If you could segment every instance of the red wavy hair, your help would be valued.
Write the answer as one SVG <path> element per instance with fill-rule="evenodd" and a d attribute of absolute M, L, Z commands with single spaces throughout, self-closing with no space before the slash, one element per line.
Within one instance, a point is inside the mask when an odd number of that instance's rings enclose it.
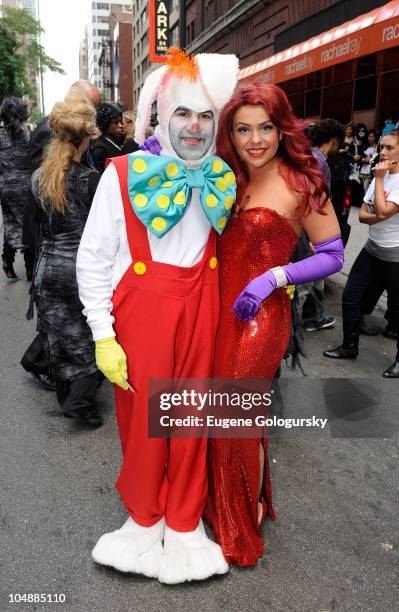
<path fill-rule="evenodd" d="M 287 97 L 283 90 L 274 84 L 267 84 L 255 81 L 249 84 L 244 85 L 237 89 L 230 100 L 223 109 L 220 116 L 216 144 L 217 154 L 229 164 L 235 173 L 237 181 L 237 200 L 241 202 L 249 182 L 249 174 L 247 168 L 238 155 L 232 141 L 233 118 L 238 109 L 244 105 L 263 105 L 272 122 L 283 135 L 277 154 L 280 160 L 279 171 L 289 188 L 297 192 L 300 198 L 298 213 L 300 217 L 305 216 L 313 209 L 321 213 L 328 198 L 328 188 L 320 171 L 317 161 L 311 152 L 310 144 L 304 132 L 308 124 L 294 115 Z"/>

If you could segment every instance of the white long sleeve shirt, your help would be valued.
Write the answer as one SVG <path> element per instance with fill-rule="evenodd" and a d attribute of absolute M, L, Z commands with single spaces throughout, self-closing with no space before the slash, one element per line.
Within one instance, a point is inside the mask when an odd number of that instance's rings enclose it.
<path fill-rule="evenodd" d="M 80 298 L 84 306 L 83 313 L 86 317 L 95 341 L 116 335 L 113 329 L 114 318 L 112 314 L 112 297 L 114 290 L 132 261 L 128 245 L 123 205 L 118 175 L 112 162 L 102 176 L 97 189 L 82 237 L 77 256 L 77 279 Z M 149 244 L 153 261 L 184 267 L 191 267 L 201 260 L 209 237 L 210 225 L 201 207 L 198 189 L 193 189 L 191 200 L 182 219 L 162 238 L 158 238 L 147 230 Z"/>

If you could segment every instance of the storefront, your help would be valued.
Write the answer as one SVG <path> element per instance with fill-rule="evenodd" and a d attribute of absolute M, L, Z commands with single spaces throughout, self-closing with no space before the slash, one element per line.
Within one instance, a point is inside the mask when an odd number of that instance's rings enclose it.
<path fill-rule="evenodd" d="M 381 128 L 384 115 L 391 113 L 395 119 L 399 118 L 399 0 L 394 0 L 383 6 L 312 38 L 301 44 L 291 47 L 240 71 L 240 82 L 255 80 L 278 83 L 286 92 L 297 116 L 313 119 L 333 117 L 344 123 L 350 121 L 366 123 L 368 127 Z"/>

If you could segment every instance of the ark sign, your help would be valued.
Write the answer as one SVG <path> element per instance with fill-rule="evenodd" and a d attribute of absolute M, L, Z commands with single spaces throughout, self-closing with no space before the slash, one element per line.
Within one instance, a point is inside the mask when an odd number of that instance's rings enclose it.
<path fill-rule="evenodd" d="M 166 58 L 165 56 L 170 45 L 169 42 L 170 35 L 169 24 L 170 4 L 168 0 L 149 0 L 149 29 L 150 61 L 155 62 L 164 62 Z"/>

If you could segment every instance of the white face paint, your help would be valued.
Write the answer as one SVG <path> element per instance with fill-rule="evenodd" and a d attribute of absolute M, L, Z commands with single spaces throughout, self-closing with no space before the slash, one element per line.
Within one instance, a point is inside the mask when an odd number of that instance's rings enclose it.
<path fill-rule="evenodd" d="M 180 106 L 174 112 L 169 123 L 169 136 L 172 147 L 179 157 L 184 160 L 197 160 L 202 158 L 208 151 L 212 145 L 214 134 L 215 124 L 213 112 L 210 110 L 198 113 L 190 109 Z"/>

